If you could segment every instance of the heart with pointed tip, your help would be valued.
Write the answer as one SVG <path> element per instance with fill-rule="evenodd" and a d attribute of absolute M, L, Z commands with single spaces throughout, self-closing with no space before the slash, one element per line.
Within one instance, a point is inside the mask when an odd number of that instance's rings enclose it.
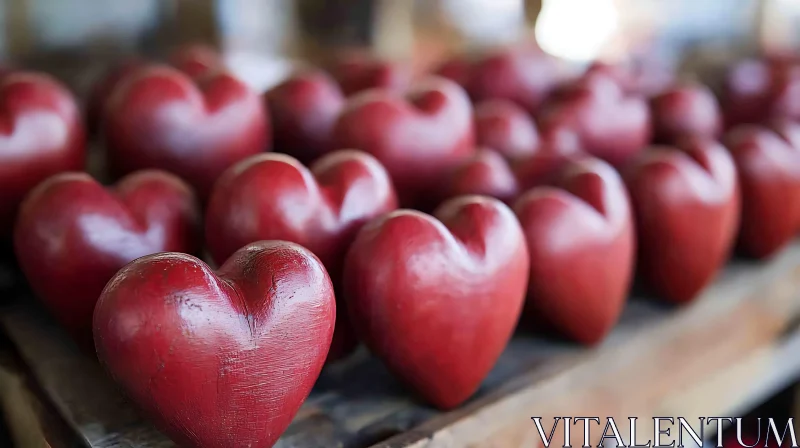
<path fill-rule="evenodd" d="M 635 239 L 630 203 L 623 181 L 612 167 L 598 159 L 586 158 L 566 161 L 548 184 L 533 188 L 520 197 L 513 207 L 524 231 L 530 256 L 530 273 L 525 315 L 527 321 L 544 324 L 547 329 L 584 344 L 594 344 L 602 340 L 616 324 L 623 309 L 633 274 Z"/>
<path fill-rule="evenodd" d="M 345 266 L 345 296 L 352 321 L 359 336 L 390 370 L 428 402 L 442 409 L 454 408 L 469 398 L 492 368 L 511 337 L 522 309 L 527 279 L 528 257 L 521 229 L 511 210 L 499 201 L 486 197 L 468 196 L 449 201 L 438 208 L 435 217 L 415 211 L 400 210 L 373 221 L 363 227 L 350 249 Z"/>
<path fill-rule="evenodd" d="M 464 90 L 453 82 L 438 78 L 429 78 L 412 89 L 405 98 L 388 92 L 368 91 L 351 98 L 334 127 L 332 148 L 354 148 L 370 153 L 381 162 L 390 174 L 402 205 L 409 207 L 427 207 L 432 198 L 429 192 L 436 191 L 446 173 L 475 152 L 472 107 Z"/>
<path fill-rule="evenodd" d="M 800 229 L 800 148 L 796 148 L 767 128 L 754 125 L 743 125 L 733 129 L 724 137 L 724 142 L 730 151 L 736 164 L 741 192 L 741 221 L 738 244 L 745 254 L 758 258 L 766 258 L 774 254 L 789 243 Z"/>
<path fill-rule="evenodd" d="M 115 88 L 105 106 L 105 116 L 102 125 L 110 167 L 115 176 L 150 168 L 162 169 L 176 174 L 192 185 L 202 199 L 206 199 L 215 181 L 226 168 L 249 156 L 268 150 L 270 141 L 270 127 L 266 110 L 259 96 L 238 79 L 223 71 L 210 72 L 194 81 L 183 72 L 164 66 L 152 66 L 138 71 Z"/>
<path fill-rule="evenodd" d="M 639 274 L 648 286 L 661 297 L 673 303 L 685 303 L 694 299 L 703 288 L 711 282 L 728 257 L 735 241 L 740 215 L 740 207 L 735 165 L 727 149 L 714 141 L 698 137 L 691 137 L 680 142 L 677 147 L 655 147 L 648 150 L 628 168 L 625 177 L 634 207 L 637 223 L 639 254 L 638 258 Z"/>
<path fill-rule="evenodd" d="M 252 157 L 234 166 L 223 175 L 215 186 L 206 215 L 206 242 L 213 257 L 219 264 L 244 244 L 262 240 L 284 240 L 301 244 L 319 257 L 328 271 L 337 290 L 340 290 L 342 267 L 346 253 L 357 232 L 367 221 L 397 208 L 397 201 L 389 176 L 377 160 L 366 153 L 355 151 L 337 151 L 322 158 L 309 169 L 290 157 L 278 154 L 266 154 Z M 334 339 L 329 356 L 331 362 L 341 358 L 353 351 L 357 343 L 349 326 L 345 306 L 339 305 Z"/>
<path fill-rule="evenodd" d="M 276 151 L 289 154 L 307 165 L 329 151 L 331 132 L 334 124 L 345 104 L 345 98 L 338 85 L 324 72 L 308 71 L 296 74 L 283 82 L 266 93 L 265 97 L 272 121 L 274 137 L 274 147 Z"/>
<path fill-rule="evenodd" d="M 94 316 L 94 333 L 98 357 L 116 382 L 153 423 L 180 446 L 189 448 L 238 447 L 267 448 L 273 446 L 307 397 L 321 370 L 331 341 L 335 320 L 335 300 L 330 280 L 320 261 L 304 247 L 284 241 L 265 241 L 246 246 L 238 251 L 215 272 L 199 259 L 184 254 L 164 253 L 140 258 L 118 272 L 103 291 Z"/>
<path fill-rule="evenodd" d="M 478 146 L 490 148 L 510 159 L 514 159 L 529 156 L 535 153 L 539 147 L 539 138 L 537 129 L 533 121 L 525 111 L 511 102 L 502 100 L 488 100 L 475 105 L 475 118 L 476 142 Z"/>
<path fill-rule="evenodd" d="M 49 76 L 31 72 L 16 71 L 0 78 L 0 239 L 4 240 L 11 237 L 18 208 L 27 193 L 45 179 L 60 172 L 84 169 L 86 136 L 78 109 L 74 99 L 67 89 Z"/>
<path fill-rule="evenodd" d="M 94 306 L 108 280 L 124 265 L 141 256 L 163 251 L 198 252 L 200 247 L 200 214 L 196 199 L 190 188 L 178 178 L 167 173 L 153 170 L 134 173 L 124 178 L 112 188 L 105 188 L 85 173 L 63 173 L 50 178 L 33 190 L 22 205 L 14 234 L 15 251 L 22 270 L 34 291 L 60 323 L 85 347 L 92 347 L 91 331 Z"/>

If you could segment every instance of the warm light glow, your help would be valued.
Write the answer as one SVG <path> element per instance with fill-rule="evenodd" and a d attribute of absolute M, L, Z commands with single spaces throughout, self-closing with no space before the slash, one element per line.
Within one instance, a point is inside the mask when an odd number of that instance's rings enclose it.
<path fill-rule="evenodd" d="M 555 56 L 576 61 L 588 61 L 596 59 L 617 30 L 618 24 L 617 12 L 613 0 L 546 0 L 538 17 L 535 29 L 535 35 L 538 43 L 543 50 Z"/>

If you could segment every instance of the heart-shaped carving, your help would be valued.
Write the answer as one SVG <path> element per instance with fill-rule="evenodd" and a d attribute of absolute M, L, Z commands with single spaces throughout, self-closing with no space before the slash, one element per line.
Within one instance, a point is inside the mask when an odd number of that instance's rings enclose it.
<path fill-rule="evenodd" d="M 765 60 L 747 59 L 731 66 L 724 80 L 722 98 L 722 102 L 726 123 L 729 128 L 741 124 L 762 123 L 765 119 L 778 118 L 787 118 L 796 119 L 800 118 L 800 109 L 797 105 L 796 93 L 800 84 L 800 67 L 796 60 L 780 58 L 769 58 Z"/>
<path fill-rule="evenodd" d="M 654 139 L 659 142 L 667 144 L 676 144 L 682 137 L 693 136 L 711 139 L 717 139 L 722 131 L 723 122 L 722 115 L 718 102 L 712 91 L 707 86 L 696 84 L 688 84 L 673 87 L 651 99 L 650 104 L 653 123 Z"/>
<path fill-rule="evenodd" d="M 66 329 L 85 347 L 91 347 L 92 312 L 103 288 L 112 276 L 127 263 L 141 256 L 164 251 L 197 252 L 200 245 L 199 225 L 200 219 L 196 198 L 187 185 L 175 176 L 160 171 L 143 171 L 125 177 L 115 186 L 108 190 L 85 173 L 65 173 L 52 177 L 33 190 L 23 203 L 14 236 L 16 254 L 23 272 L 37 295 Z"/>
<path fill-rule="evenodd" d="M 289 424 L 309 393 L 321 370 L 331 341 L 335 317 L 335 301 L 330 279 L 318 259 L 302 246 L 282 241 L 268 241 L 249 245 L 236 252 L 216 273 L 200 260 L 184 254 L 164 253 L 141 258 L 123 268 L 109 283 L 98 302 L 94 318 L 94 333 L 98 356 L 118 384 L 157 426 L 182 447 L 271 447 Z"/>
<path fill-rule="evenodd" d="M 478 146 L 485 147 L 496 151 L 510 159 L 515 159 L 529 156 L 535 153 L 539 147 L 539 138 L 537 129 L 533 121 L 525 111 L 511 102 L 502 100 L 489 100 L 475 105 L 475 117 L 476 139 Z"/>
<path fill-rule="evenodd" d="M 376 157 L 385 167 L 390 174 L 402 205 L 407 206 L 425 206 L 430 201 L 429 192 L 436 191 L 444 175 L 474 152 L 474 130 L 471 104 L 463 89 L 451 81 L 437 78 L 429 78 L 410 91 L 406 99 L 388 92 L 370 91 L 353 97 L 343 111 L 334 129 L 332 148 L 353 148 L 365 151 Z"/>
<path fill-rule="evenodd" d="M 625 94 L 621 87 L 612 79 L 597 72 L 590 77 L 578 80 L 546 104 L 538 118 L 542 135 L 547 136 L 556 132 L 565 132 L 570 129 L 579 139 L 579 148 L 616 166 L 623 165 L 634 157 L 651 141 L 651 122 L 648 104 L 643 98 Z"/>
<path fill-rule="evenodd" d="M 296 74 L 272 89 L 265 95 L 273 125 L 274 145 L 276 151 L 288 154 L 307 164 L 315 160 L 329 150 L 331 133 L 334 124 L 345 104 L 345 98 L 337 84 L 324 72 L 310 71 Z"/>
<path fill-rule="evenodd" d="M 262 240 L 284 240 L 301 244 L 319 257 L 328 271 L 338 291 L 341 284 L 342 267 L 346 253 L 357 232 L 367 221 L 395 209 L 397 201 L 389 176 L 377 160 L 365 153 L 354 151 L 337 151 L 322 158 L 308 170 L 296 160 L 281 154 L 265 154 L 253 157 L 237 164 L 220 178 L 211 197 L 206 217 L 206 241 L 213 258 L 220 263 L 239 248 L 249 243 Z M 356 340 L 350 328 L 345 306 L 339 303 L 336 329 L 328 361 L 334 361 L 348 354 L 355 348 Z"/>
<path fill-rule="evenodd" d="M 732 130 L 725 137 L 725 143 L 732 155 L 738 171 L 742 207 L 739 246 L 746 254 L 759 258 L 765 258 L 772 255 L 791 241 L 800 229 L 800 148 L 795 148 L 773 132 L 763 127 L 751 125 L 743 125 Z"/>
<path fill-rule="evenodd" d="M 487 149 L 481 149 L 454 169 L 450 174 L 440 190 L 440 202 L 455 197 L 465 195 L 482 195 L 496 198 L 508 204 L 513 203 L 525 190 L 547 183 L 569 159 L 583 156 L 576 152 L 563 153 L 546 151 L 541 151 L 526 157 L 509 161 L 495 151 Z"/>
<path fill-rule="evenodd" d="M 682 140 L 678 148 L 666 147 L 651 148 L 630 165 L 625 177 L 634 207 L 637 221 L 639 256 L 639 274 L 654 291 L 667 300 L 677 303 L 684 303 L 693 299 L 711 280 L 727 259 L 735 240 L 739 222 L 740 208 L 735 166 L 732 158 L 726 149 L 713 141 L 698 137 Z"/>
<path fill-rule="evenodd" d="M 532 114 L 536 114 L 548 94 L 557 87 L 562 78 L 558 64 L 555 59 L 549 56 L 536 46 L 525 43 L 523 44 L 500 48 L 474 56 L 460 56 L 448 61 L 439 68 L 437 73 L 454 81 L 465 87 L 471 98 L 476 102 L 493 99 L 502 99 L 512 101 Z"/>
<path fill-rule="evenodd" d="M 407 210 L 393 212 L 364 226 L 351 247 L 345 266 L 345 297 L 354 326 L 364 342 L 401 379 L 430 403 L 444 409 L 455 407 L 472 395 L 493 366 L 513 333 L 523 305 L 528 271 L 528 257 L 521 229 L 511 210 L 500 202 L 490 198 L 472 196 L 459 198 L 443 204 L 436 212 L 437 219 L 423 213 Z"/>
<path fill-rule="evenodd" d="M 80 115 L 74 99 L 65 87 L 46 75 L 16 71 L 0 78 L 0 239 L 10 238 L 19 205 L 27 193 L 43 180 L 59 172 L 83 169 L 85 161 L 85 148 L 86 138 Z"/>
<path fill-rule="evenodd" d="M 126 177 L 109 190 L 85 173 L 62 173 L 47 180 L 34 189 L 22 205 L 14 236 L 14 245 L 21 268 L 34 291 L 61 324 L 85 347 L 92 347 L 92 314 L 95 303 L 107 282 L 122 266 L 141 256 L 164 251 L 197 252 L 200 247 L 200 214 L 195 196 L 185 183 L 173 175 L 158 171 L 142 171 Z"/>
<path fill-rule="evenodd" d="M 525 234 L 530 255 L 530 275 L 525 317 L 546 326 L 571 339 L 587 344 L 597 343 L 611 330 L 621 314 L 633 275 L 635 241 L 632 212 L 623 181 L 611 166 L 595 158 L 580 158 L 565 162 L 549 185 L 536 187 L 528 191 L 515 203 L 514 208 Z"/>
<path fill-rule="evenodd" d="M 148 168 L 158 168 L 177 174 L 192 185 L 203 199 L 207 198 L 213 184 L 225 169 L 244 158 L 268 150 L 270 133 L 266 110 L 259 96 L 238 79 L 223 71 L 210 72 L 194 81 L 178 70 L 160 66 L 154 66 L 139 70 L 115 88 L 105 106 L 105 117 L 102 124 L 111 169 L 117 175 Z"/>

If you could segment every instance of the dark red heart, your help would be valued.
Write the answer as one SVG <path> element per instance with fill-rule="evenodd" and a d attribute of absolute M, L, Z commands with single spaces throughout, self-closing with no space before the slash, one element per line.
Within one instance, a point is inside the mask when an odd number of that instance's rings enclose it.
<path fill-rule="evenodd" d="M 37 295 L 66 329 L 85 347 L 92 347 L 92 314 L 96 302 L 108 280 L 124 265 L 141 256 L 163 251 L 197 252 L 200 245 L 199 225 L 200 218 L 195 196 L 187 185 L 174 176 L 160 171 L 144 171 L 127 176 L 109 191 L 85 173 L 65 173 L 52 177 L 33 190 L 22 205 L 14 236 L 16 254 L 23 272 Z"/>
<path fill-rule="evenodd" d="M 571 339 L 587 344 L 597 343 L 611 330 L 621 314 L 633 275 L 635 243 L 632 214 L 627 193 L 620 177 L 613 168 L 598 159 L 584 158 L 565 161 L 549 185 L 532 188 L 515 203 L 514 209 L 525 233 L 530 257 L 530 275 L 525 317 Z"/>
<path fill-rule="evenodd" d="M 504 99 L 514 102 L 532 114 L 537 113 L 544 100 L 562 79 L 557 62 L 535 46 L 524 44 L 497 49 L 474 57 L 461 56 L 447 62 L 438 69 L 437 73 L 463 85 L 475 103 L 491 99 Z"/>
<path fill-rule="evenodd" d="M 410 65 L 397 61 L 382 60 L 372 55 L 360 53 L 339 54 L 328 69 L 339 84 L 343 92 L 348 96 L 370 89 L 378 88 L 400 94 L 404 93 L 411 85 L 412 79 L 412 73 Z"/>
<path fill-rule="evenodd" d="M 26 194 L 40 182 L 54 174 L 65 171 L 83 169 L 85 161 L 85 148 L 86 138 L 80 115 L 74 99 L 67 89 L 50 77 L 34 73 L 17 71 L 0 78 L 0 239 L 10 238 L 19 204 Z"/>
<path fill-rule="evenodd" d="M 717 139 L 722 131 L 723 121 L 718 101 L 711 90 L 702 85 L 684 85 L 674 87 L 651 99 L 651 110 L 655 140 L 667 144 L 676 144 L 682 137 L 693 136 L 710 139 Z"/>
<path fill-rule="evenodd" d="M 495 151 L 488 149 L 481 149 L 452 171 L 441 189 L 440 201 L 464 195 L 482 195 L 496 198 L 508 204 L 517 199 L 521 193 L 530 188 L 547 183 L 568 160 L 575 157 L 581 157 L 580 153 L 569 152 L 565 153 L 541 151 L 526 157 L 509 161 Z"/>
<path fill-rule="evenodd" d="M 414 211 L 401 210 L 374 221 L 362 228 L 348 255 L 345 268 L 345 297 L 354 326 L 364 342 L 400 378 L 430 403 L 442 409 L 454 408 L 471 396 L 494 365 L 514 331 L 524 300 L 528 268 L 528 257 L 521 228 L 510 209 L 495 199 L 472 196 L 453 200 L 441 205 L 434 217 Z"/>
<path fill-rule="evenodd" d="M 767 119 L 784 117 L 800 120 L 800 110 L 796 92 L 800 91 L 800 67 L 796 60 L 778 58 L 762 60 L 752 59 L 743 61 L 732 66 L 724 79 L 722 101 L 726 119 L 726 124 L 729 128 L 739 124 L 763 123 Z"/>
<path fill-rule="evenodd" d="M 402 205 L 424 207 L 431 199 L 429 193 L 438 188 L 443 176 L 474 152 L 474 130 L 471 105 L 465 92 L 453 82 L 437 78 L 429 78 L 410 91 L 406 98 L 386 92 L 366 92 L 351 99 L 334 127 L 332 148 L 353 148 L 365 151 L 376 157 L 386 168 L 390 174 Z"/>
<path fill-rule="evenodd" d="M 304 163 L 309 163 L 321 156 L 329 150 L 332 129 L 345 103 L 345 98 L 337 84 L 324 72 L 310 71 L 297 74 L 272 89 L 265 95 L 273 125 L 274 141 L 275 150 L 291 155 Z"/>
<path fill-rule="evenodd" d="M 259 96 L 240 81 L 226 72 L 212 72 L 198 79 L 196 85 L 188 76 L 177 70 L 160 66 L 153 66 L 138 72 L 113 91 L 105 108 L 106 116 L 102 123 L 111 169 L 117 175 L 148 168 L 158 168 L 178 174 L 195 188 L 201 198 L 207 198 L 214 182 L 226 168 L 247 157 L 269 149 L 270 130 L 268 116 Z"/>
<path fill-rule="evenodd" d="M 725 144 L 732 153 L 738 172 L 741 191 L 742 208 L 741 225 L 739 236 L 739 245 L 746 254 L 760 258 L 769 257 L 790 242 L 800 229 L 800 148 L 795 148 L 773 132 L 763 127 L 751 125 L 743 125 L 732 130 L 725 137 Z"/>
<path fill-rule="evenodd" d="M 310 171 L 293 158 L 278 154 L 265 154 L 251 158 L 236 165 L 220 178 L 211 197 L 206 216 L 206 242 L 213 257 L 219 264 L 239 248 L 251 242 L 262 240 L 285 240 L 301 244 L 317 255 L 326 267 L 338 291 L 340 286 L 345 255 L 357 232 L 367 221 L 395 209 L 397 201 L 389 176 L 379 162 L 367 154 L 355 151 L 337 151 L 326 156 L 313 165 Z M 328 361 L 333 361 L 349 354 L 357 344 L 348 322 L 345 306 L 339 306 L 335 334 Z"/>
<path fill-rule="evenodd" d="M 330 280 L 318 258 L 299 245 L 280 241 L 270 241 L 249 245 L 236 252 L 216 273 L 200 260 L 184 254 L 166 253 L 141 258 L 123 268 L 109 283 L 98 302 L 94 318 L 94 336 L 99 358 L 119 385 L 156 425 L 182 447 L 271 447 L 289 424 L 312 388 L 322 368 L 334 330 L 335 302 Z"/>
<path fill-rule="evenodd" d="M 539 147 L 539 138 L 537 129 L 533 121 L 527 113 L 513 103 L 503 100 L 489 100 L 475 105 L 475 117 L 476 139 L 477 145 L 495 150 L 507 158 L 512 159 L 529 156 L 535 153 Z"/>
<path fill-rule="evenodd" d="M 573 86 L 565 90 L 552 101 L 545 105 L 538 119 L 542 135 L 550 139 L 552 134 L 571 131 L 578 139 L 581 149 L 616 166 L 623 165 L 633 158 L 651 141 L 651 124 L 649 108 L 645 100 L 640 97 L 626 95 L 618 84 L 612 78 L 596 74 L 591 77 L 580 80 Z"/>
<path fill-rule="evenodd" d="M 694 137 L 680 142 L 679 147 L 656 147 L 649 150 L 633 163 L 625 175 L 637 217 L 639 245 L 639 274 L 656 293 L 670 302 L 683 303 L 691 301 L 712 279 L 728 258 L 737 233 L 740 213 L 740 203 L 734 162 L 727 150 L 716 142 L 699 137 Z"/>

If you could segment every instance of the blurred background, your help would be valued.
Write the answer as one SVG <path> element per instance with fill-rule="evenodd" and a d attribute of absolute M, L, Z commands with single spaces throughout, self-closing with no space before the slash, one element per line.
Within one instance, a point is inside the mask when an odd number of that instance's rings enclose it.
<path fill-rule="evenodd" d="M 516 41 L 535 40 L 543 50 L 575 66 L 597 59 L 615 61 L 642 55 L 699 76 L 713 76 L 714 69 L 730 60 L 757 51 L 781 52 L 795 47 L 800 37 L 800 0 L 185 0 L 147 0 L 125 1 L 85 0 L 3 0 L 0 4 L 0 56 L 3 60 L 55 72 L 80 92 L 90 81 L 94 72 L 130 53 L 159 54 L 179 44 L 202 42 L 222 49 L 231 68 L 261 90 L 279 81 L 299 61 L 317 62 L 340 50 L 365 49 L 381 57 L 411 61 L 417 70 L 425 71 L 450 54 Z"/>

